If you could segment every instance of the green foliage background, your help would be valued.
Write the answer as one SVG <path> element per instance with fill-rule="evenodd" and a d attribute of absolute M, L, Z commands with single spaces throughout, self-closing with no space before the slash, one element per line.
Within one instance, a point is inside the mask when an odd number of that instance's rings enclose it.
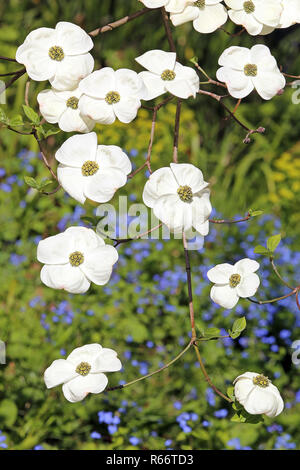
<path fill-rule="evenodd" d="M 38 444 L 47 449 L 165 449 L 165 440 L 173 440 L 169 447 L 183 449 L 231 449 L 230 440 L 239 436 L 242 446 L 272 450 L 280 433 L 266 430 L 271 420 L 255 425 L 230 422 L 231 409 L 217 398 L 215 407 L 208 404 L 205 397 L 207 386 L 198 367 L 192 350 L 179 362 L 165 372 L 126 390 L 88 397 L 85 402 L 73 405 L 65 401 L 59 388 L 51 391 L 45 389 L 42 376 L 44 369 L 55 359 L 61 356 L 62 347 L 68 353 L 77 346 L 92 342 L 116 349 L 124 365 L 124 372 L 110 375 L 110 385 L 117 385 L 119 380 L 131 381 L 141 373 L 131 361 L 146 362 L 151 372 L 174 357 L 188 340 L 189 324 L 183 255 L 180 241 L 164 242 L 163 249 L 154 242 L 139 241 L 127 252 L 128 244 L 118 248 L 123 260 L 116 268 L 115 277 L 105 290 L 94 286 L 85 296 L 72 296 L 43 287 L 39 279 L 40 265 L 36 261 L 36 237 L 54 235 L 60 231 L 60 221 L 65 217 L 69 226 L 76 204 L 61 191 L 50 197 L 41 195 L 20 182 L 25 175 L 40 179 L 50 177 L 37 155 L 29 154 L 30 174 L 18 154 L 23 149 L 38 152 L 34 138 L 20 136 L 4 128 L 0 132 L 0 166 L 6 169 L 6 176 L 17 175 L 20 184 L 12 184 L 10 192 L 0 191 L 1 250 L 0 257 L 1 270 L 0 337 L 7 345 L 7 365 L 0 365 L 0 425 L 9 449 L 32 449 Z M 236 115 L 251 128 L 266 127 L 266 135 L 255 135 L 251 144 L 243 145 L 244 130 L 226 117 L 223 109 L 208 97 L 200 96 L 183 104 L 180 135 L 179 160 L 199 166 L 212 187 L 212 203 L 217 212 L 227 217 L 245 213 L 249 208 L 262 209 L 273 217 L 261 227 L 256 219 L 250 222 L 246 232 L 239 226 L 219 227 L 202 252 L 193 252 L 195 304 L 198 325 L 229 329 L 239 312 L 214 308 L 212 320 L 204 320 L 204 312 L 211 311 L 206 266 L 221 262 L 232 262 L 251 253 L 252 248 L 277 231 L 273 224 L 280 218 L 282 222 L 281 232 L 287 250 L 299 250 L 299 229 L 300 175 L 299 106 L 292 103 L 293 88 L 287 87 L 283 95 L 265 103 L 254 93 L 243 102 Z M 218 387 L 224 390 L 237 375 L 246 370 L 265 372 L 283 392 L 285 401 L 294 404 L 275 420 L 299 447 L 300 404 L 295 404 L 295 395 L 300 387 L 299 370 L 291 364 L 291 348 L 280 339 L 280 330 L 291 330 L 291 339 L 299 339 L 299 328 L 295 330 L 295 314 L 288 304 L 283 303 L 277 310 L 268 333 L 278 339 L 279 352 L 271 352 L 269 344 L 262 343 L 254 332 L 269 312 L 260 307 L 259 318 L 249 318 L 246 335 L 249 340 L 246 357 L 240 344 L 228 345 L 214 341 L 205 343 L 202 348 L 209 373 Z M 14 57 L 16 49 L 31 30 L 42 26 L 53 27 L 61 20 L 75 22 L 89 31 L 139 9 L 137 0 L 120 1 L 80 0 L 68 1 L 11 0 L 0 5 L 0 55 Z M 188 59 L 197 56 L 202 67 L 214 78 L 219 54 L 230 45 L 252 46 L 256 43 L 267 43 L 285 72 L 298 76 L 300 61 L 297 51 L 300 35 L 297 26 L 262 37 L 251 37 L 246 34 L 233 38 L 222 31 L 209 35 L 199 35 L 187 24 L 173 30 L 181 62 L 191 66 Z M 140 71 L 133 58 L 150 49 L 169 49 L 159 13 L 154 11 L 128 24 L 96 38 L 93 52 L 97 68 L 104 66 L 125 67 Z M 137 166 L 143 163 L 151 125 L 151 114 L 143 108 L 131 125 L 96 126 L 100 142 L 122 146 L 129 154 L 133 149 L 139 152 L 133 160 Z M 171 102 L 159 112 L 153 155 L 153 170 L 167 164 L 171 159 L 175 104 Z M 25 75 L 7 90 L 7 104 L 1 107 L 10 118 L 21 113 L 26 80 Z M 112 411 L 122 420 L 116 433 L 110 434 L 106 425 L 98 423 L 97 411 Z M 142 172 L 117 194 L 131 194 L 140 202 L 145 177 Z M 68 308 L 75 314 L 71 324 L 53 321 L 53 311 L 62 301 L 68 301 Z M 175 418 L 182 412 L 196 412 L 198 419 L 190 423 L 191 432 L 183 432 Z M 47 153 L 51 156 L 67 136 L 62 133 L 47 140 Z M 35 82 L 31 86 L 30 103 L 37 111 L 36 94 L 49 85 Z M 287 278 L 296 279 L 296 267 L 292 256 L 282 269 Z M 179 273 L 175 290 L 166 280 L 168 272 Z M 15 70 L 16 65 L 0 62 L 0 74 Z M 229 410 L 227 419 L 220 419 L 213 414 L 220 408 Z M 19 264 L 11 262 L 13 254 L 27 257 Z M 130 445 L 129 436 L 137 436 L 141 442 L 135 447 Z M 271 277 L 272 292 L 280 292 L 277 280 Z M 101 432 L 102 439 L 96 440 L 89 437 L 92 431 Z M 262 288 L 261 297 L 270 298 L 270 288 Z M 140 298 L 144 299 L 144 314 L 138 314 Z M 235 101 L 227 97 L 225 103 L 233 109 Z M 249 304 L 243 300 L 242 305 L 246 318 Z M 183 404 L 180 411 L 172 406 L 177 400 Z M 229 21 L 225 26 L 228 31 L 237 31 Z M 131 359 L 126 359 L 125 351 L 131 351 Z M 147 341 L 152 341 L 156 347 L 147 347 Z M 121 412 L 123 399 L 129 402 Z M 32 302 L 38 295 L 42 301 Z M 213 86 L 205 89 L 218 92 Z"/>

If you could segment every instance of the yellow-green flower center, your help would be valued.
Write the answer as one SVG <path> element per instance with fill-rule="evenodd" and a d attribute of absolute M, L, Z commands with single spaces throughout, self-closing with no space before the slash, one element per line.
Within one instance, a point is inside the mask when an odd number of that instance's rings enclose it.
<path fill-rule="evenodd" d="M 257 375 L 257 376 L 253 378 L 253 384 L 256 385 L 261 386 L 259 387 L 265 388 L 269 386 L 270 382 L 268 378 L 263 375 Z"/>
<path fill-rule="evenodd" d="M 175 79 L 176 75 L 174 71 L 167 69 L 166 70 L 162 72 L 161 76 L 162 80 L 167 81 L 171 81 Z"/>
<path fill-rule="evenodd" d="M 62 61 L 64 58 L 64 53 L 62 48 L 58 46 L 54 46 L 49 49 L 49 57 L 53 60 L 58 61 Z"/>
<path fill-rule="evenodd" d="M 118 92 L 114 91 L 109 91 L 111 92 L 108 92 L 105 98 L 105 101 L 110 105 L 118 103 L 120 100 L 120 94 Z"/>
<path fill-rule="evenodd" d="M 233 288 L 238 287 L 236 286 L 240 283 L 241 279 L 241 276 L 238 274 L 234 274 L 230 276 L 229 283 L 230 287 Z"/>
<path fill-rule="evenodd" d="M 249 0 L 251 1 L 245 1 L 243 5 L 244 11 L 248 14 L 253 13 L 255 10 L 255 6 L 253 2 L 253 1 Z"/>
<path fill-rule="evenodd" d="M 81 265 L 84 261 L 84 256 L 81 252 L 77 251 L 71 253 L 69 257 L 69 261 L 70 263 L 73 267 L 77 267 Z"/>
<path fill-rule="evenodd" d="M 85 176 L 91 176 L 95 174 L 99 169 L 99 165 L 94 161 L 90 161 L 88 160 L 83 164 L 81 169 L 82 171 L 82 175 Z"/>
<path fill-rule="evenodd" d="M 193 198 L 193 194 L 192 189 L 188 186 L 179 186 L 179 188 L 177 190 L 179 197 L 182 201 L 187 203 L 191 202 Z"/>
<path fill-rule="evenodd" d="M 248 64 L 244 66 L 244 72 L 246 76 L 254 77 L 257 76 L 257 65 L 253 64 Z"/>
<path fill-rule="evenodd" d="M 84 376 L 88 375 L 91 369 L 91 365 L 89 363 L 85 362 L 81 362 L 76 368 L 76 372 L 81 375 Z"/>
<path fill-rule="evenodd" d="M 75 110 L 79 108 L 78 107 L 79 99 L 77 97 L 73 96 L 68 99 L 66 105 L 67 103 L 67 107 L 69 107 Z"/>
<path fill-rule="evenodd" d="M 195 6 L 201 9 L 204 9 L 205 5 L 205 0 L 198 0 L 194 2 L 194 6 Z"/>

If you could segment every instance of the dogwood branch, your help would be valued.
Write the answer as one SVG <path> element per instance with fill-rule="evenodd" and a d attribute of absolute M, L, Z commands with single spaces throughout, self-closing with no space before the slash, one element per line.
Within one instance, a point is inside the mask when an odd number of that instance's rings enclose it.
<path fill-rule="evenodd" d="M 111 240 L 116 242 L 114 246 L 116 247 L 121 244 L 140 239 L 146 235 L 147 235 L 160 228 L 163 224 L 161 223 L 156 226 L 141 234 L 133 238 L 119 239 L 114 239 L 110 238 Z"/>
<path fill-rule="evenodd" d="M 138 378 L 132 381 L 126 383 L 122 385 L 110 388 L 107 388 L 106 391 L 111 391 L 119 389 L 122 389 L 132 385 L 136 383 L 151 377 L 159 373 L 168 368 L 173 364 L 179 359 L 189 350 L 193 343 L 192 339 L 185 348 L 172 360 L 157 370 Z"/>
<path fill-rule="evenodd" d="M 173 153 L 173 161 L 174 163 L 178 163 L 178 153 L 179 133 L 180 122 L 181 108 L 181 104 L 182 102 L 180 98 L 177 101 L 176 111 L 175 122 L 174 134 Z"/>
<path fill-rule="evenodd" d="M 164 7 L 162 7 L 161 10 L 162 17 L 165 29 L 171 52 L 176 52 L 176 47 L 173 38 L 168 15 Z"/>
<path fill-rule="evenodd" d="M 297 294 L 300 289 L 300 287 L 296 287 L 298 288 L 293 289 L 293 291 L 283 296 L 275 298 L 268 300 L 263 301 L 259 301 L 252 299 L 249 297 L 247 297 L 247 300 L 251 301 L 253 303 L 261 305 L 265 304 L 272 303 L 282 300 L 283 300 L 296 294 L 297 296 Z"/>
<path fill-rule="evenodd" d="M 145 14 L 146 13 L 151 11 L 151 9 L 149 9 L 145 7 L 145 8 L 134 13 L 130 15 L 128 15 L 120 19 L 101 27 L 94 30 L 89 33 L 88 34 L 93 37 L 95 37 L 106 32 L 111 31 L 135 19 Z"/>
<path fill-rule="evenodd" d="M 280 279 L 283 284 L 291 290 L 294 290 L 294 288 L 287 283 L 282 277 L 279 272 L 277 266 L 275 264 L 274 259 L 275 258 L 271 257 L 269 258 L 273 269 L 278 278 Z"/>
<path fill-rule="evenodd" d="M 192 288 L 191 269 L 189 255 L 185 233 L 183 231 L 183 242 L 185 258 L 186 274 L 187 275 L 188 293 L 189 303 L 190 319 L 192 331 L 192 337 L 191 341 L 192 341 L 201 370 L 206 380 L 216 393 L 228 402 L 232 401 L 220 391 L 213 383 L 208 374 L 206 370 L 202 359 L 200 353 L 199 349 L 196 343 L 197 338 L 196 337 L 195 321 L 194 314 L 193 297 Z"/>
<path fill-rule="evenodd" d="M 41 141 L 38 136 L 37 134 L 37 130 L 34 128 L 33 127 L 32 134 L 36 140 L 36 141 L 38 144 L 41 155 L 44 163 L 47 168 L 56 181 L 58 181 L 57 175 L 56 174 L 53 170 L 44 152 Z"/>
<path fill-rule="evenodd" d="M 243 222 L 247 221 L 252 217 L 250 213 L 248 212 L 246 216 L 243 218 L 235 220 L 233 220 L 227 219 L 229 220 L 223 219 L 209 219 L 210 224 L 211 223 L 218 224 L 231 224 Z"/>
<path fill-rule="evenodd" d="M 128 178 L 132 178 L 141 171 L 147 166 L 150 173 L 151 174 L 152 173 L 151 164 L 151 157 L 154 139 L 156 123 L 158 110 L 165 105 L 175 97 L 172 96 L 167 98 L 152 108 L 146 108 L 152 110 L 153 114 L 152 116 L 152 120 L 150 138 L 147 154 L 147 157 L 145 163 L 138 168 L 129 175 Z"/>

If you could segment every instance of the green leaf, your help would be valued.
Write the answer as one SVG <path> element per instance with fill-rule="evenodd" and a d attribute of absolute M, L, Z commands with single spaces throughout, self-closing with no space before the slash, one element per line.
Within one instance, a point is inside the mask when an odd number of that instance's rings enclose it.
<path fill-rule="evenodd" d="M 41 190 L 45 188 L 47 186 L 53 183 L 55 181 L 51 180 L 47 180 L 49 179 L 41 181 L 38 185 L 38 189 Z"/>
<path fill-rule="evenodd" d="M 262 210 L 254 210 L 250 209 L 249 212 L 249 213 L 251 216 L 252 217 L 256 217 L 261 215 L 265 212 Z"/>
<path fill-rule="evenodd" d="M 34 178 L 26 176 L 24 178 L 25 183 L 29 186 L 41 192 L 43 191 L 45 187 L 53 183 L 55 181 L 46 179 L 47 180 L 42 180 L 41 182 L 37 182 Z"/>
<path fill-rule="evenodd" d="M 262 246 L 263 245 L 259 245 L 254 248 L 254 253 L 266 256 L 270 256 L 272 254 L 267 248 Z"/>
<path fill-rule="evenodd" d="M 218 339 L 221 335 L 222 337 L 220 329 L 212 327 L 213 328 L 208 328 L 204 330 L 203 328 L 199 328 L 200 336 L 201 339 L 206 340 Z"/>
<path fill-rule="evenodd" d="M 257 424 L 263 422 L 264 422 L 262 415 L 252 415 L 246 412 L 246 410 L 242 409 L 234 414 L 231 419 L 232 422 L 237 422 L 251 424 Z"/>
<path fill-rule="evenodd" d="M 57 134 L 61 132 L 59 128 L 47 123 L 37 127 L 38 137 L 41 139 L 49 137 L 49 136 Z"/>
<path fill-rule="evenodd" d="M 269 251 L 273 253 L 275 251 L 281 240 L 281 236 L 282 235 L 278 234 L 267 239 L 267 247 Z"/>
<path fill-rule="evenodd" d="M 236 320 L 235 321 L 233 325 L 232 330 L 229 330 L 230 337 L 234 339 L 235 339 L 240 336 L 240 335 L 245 329 L 247 325 L 245 316 Z"/>
<path fill-rule="evenodd" d="M 25 125 L 24 124 L 23 117 L 20 115 L 16 115 L 18 116 L 15 116 L 9 120 L 9 125 L 13 127 L 17 127 Z"/>
<path fill-rule="evenodd" d="M 34 178 L 26 176 L 24 176 L 24 180 L 27 185 L 35 189 L 38 189 L 38 185 L 39 186 L 37 182 Z"/>
<path fill-rule="evenodd" d="M 190 61 L 192 63 L 197 65 L 198 63 L 198 57 L 195 56 L 191 58 Z"/>
<path fill-rule="evenodd" d="M 1 107 L 0 110 L 0 122 L 7 123 L 8 123 L 8 119 L 3 109 Z"/>
<path fill-rule="evenodd" d="M 227 395 L 230 399 L 234 401 L 235 399 L 234 392 L 234 388 L 235 387 L 231 386 L 227 388 Z"/>
<path fill-rule="evenodd" d="M 31 122 L 36 125 L 37 125 L 40 123 L 40 119 L 37 113 L 30 107 L 26 105 L 23 105 L 23 109 L 25 114 L 30 121 Z"/>

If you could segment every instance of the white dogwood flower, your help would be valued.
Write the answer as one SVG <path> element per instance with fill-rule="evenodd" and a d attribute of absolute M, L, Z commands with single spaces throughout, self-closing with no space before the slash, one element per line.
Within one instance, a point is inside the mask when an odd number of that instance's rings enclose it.
<path fill-rule="evenodd" d="M 160 50 L 151 50 L 136 58 L 135 60 L 147 70 L 139 74 L 145 85 L 147 91 L 143 97 L 146 100 L 150 100 L 157 97 L 166 92 L 169 92 L 174 95 L 181 98 L 186 99 L 191 96 L 195 97 L 199 89 L 199 78 L 194 69 L 182 65 L 176 61 L 176 53 L 172 52 L 167 52 Z"/>
<path fill-rule="evenodd" d="M 285 87 L 286 82 L 285 78 L 278 68 L 276 60 L 271 54 L 269 48 L 263 44 L 258 44 L 249 49 L 244 47 L 232 46 L 225 50 L 220 57 L 218 62 L 222 67 L 218 69 L 216 75 L 219 81 L 226 83 L 229 93 L 234 97 L 239 99 L 247 96 L 255 89 L 264 100 L 269 100 Z"/>
<path fill-rule="evenodd" d="M 281 0 L 281 3 L 283 8 L 281 16 L 279 22 L 278 28 L 287 28 L 293 25 L 293 24 L 300 23 L 300 0 Z"/>
<path fill-rule="evenodd" d="M 53 88 L 51 89 L 44 90 L 38 94 L 37 99 L 40 109 L 42 115 L 47 122 L 54 124 L 58 123 L 60 129 L 65 132 L 73 132 L 75 131 L 85 133 L 89 132 L 95 127 L 95 122 L 81 113 L 78 107 L 79 100 L 82 94 L 78 88 L 71 91 L 60 91 Z"/>
<path fill-rule="evenodd" d="M 112 246 L 106 245 L 103 239 L 91 229 L 83 227 L 70 227 L 62 233 L 47 238 L 39 242 L 37 250 L 37 260 L 45 264 L 41 271 L 41 281 L 47 286 L 56 289 L 63 289 L 71 293 L 84 293 L 89 289 L 91 281 L 99 286 L 106 284 L 109 280 L 112 272 L 112 268 L 118 259 L 118 251 Z"/>
<path fill-rule="evenodd" d="M 230 19 L 236 24 L 244 26 L 250 35 L 256 35 L 269 34 L 278 26 L 282 10 L 282 6 L 279 0 L 251 0 L 247 1 L 243 0 L 225 0 L 225 2 L 230 9 L 228 12 Z"/>
<path fill-rule="evenodd" d="M 141 105 L 141 99 L 144 93 L 144 86 L 142 81 L 136 72 L 128 69 L 120 69 L 116 71 L 109 67 L 106 67 L 94 72 L 80 82 L 79 88 L 83 95 L 79 101 L 79 107 L 82 113 L 97 122 L 103 124 L 112 124 L 117 117 L 122 123 L 129 123 L 135 118 Z"/>
<path fill-rule="evenodd" d="M 49 80 L 52 86 L 58 90 L 67 90 L 75 88 L 80 80 L 92 72 L 94 65 L 94 60 L 92 56 L 89 52 L 93 47 L 93 43 L 90 37 L 83 29 L 76 25 L 68 22 L 59 22 L 54 29 L 45 27 L 34 30 L 26 37 L 25 41 L 18 49 L 16 55 L 17 62 L 25 65 L 27 73 L 31 79 L 38 81 Z"/>
<path fill-rule="evenodd" d="M 190 21 L 193 21 L 193 26 L 195 30 L 201 33 L 211 33 L 223 25 L 227 20 L 228 16 L 227 11 L 221 0 L 198 0 L 194 1 L 185 2 L 186 4 L 182 12 L 170 12 L 170 18 L 174 26 L 177 26 Z"/>
<path fill-rule="evenodd" d="M 89 393 L 98 394 L 102 392 L 108 384 L 108 379 L 104 373 L 120 371 L 122 367 L 121 361 L 117 358 L 117 354 L 113 349 L 104 348 L 99 344 L 89 344 L 74 349 L 66 359 L 59 359 L 54 361 L 46 370 L 44 374 L 44 380 L 47 388 L 49 389 L 57 386 L 63 384 L 62 390 L 65 397 L 69 402 L 74 403 L 83 400 Z"/>
<path fill-rule="evenodd" d="M 56 152 L 55 157 L 60 163 L 57 170 L 58 180 L 66 192 L 72 197 L 83 204 L 86 199 L 101 203 L 109 201 L 114 195 L 117 189 L 125 185 L 127 181 L 127 175 L 131 172 L 132 166 L 128 156 L 123 152 L 121 148 L 113 145 L 97 145 L 97 134 L 93 132 L 85 135 L 75 135 L 69 138 Z"/>
<path fill-rule="evenodd" d="M 252 372 L 247 372 L 235 378 L 234 385 L 234 393 L 237 400 L 245 409 L 251 415 L 264 414 L 272 418 L 277 416 L 284 410 L 284 403 L 277 387 L 273 385 L 269 379 L 263 375 Z"/>
<path fill-rule="evenodd" d="M 146 7 L 150 8 L 154 8 L 165 7 L 166 11 L 171 12 L 179 12 L 183 10 L 187 3 L 191 3 L 190 2 L 189 0 L 140 0 Z"/>
<path fill-rule="evenodd" d="M 233 308 L 238 302 L 240 297 L 245 298 L 253 296 L 256 292 L 260 283 L 258 275 L 254 273 L 259 269 L 259 263 L 246 257 L 233 265 L 226 263 L 217 265 L 209 270 L 207 274 L 208 279 L 215 284 L 211 289 L 210 296 L 214 302 L 227 309 Z"/>
<path fill-rule="evenodd" d="M 170 168 L 164 167 L 157 170 L 151 175 L 144 188 L 143 195 L 143 201 L 148 207 L 152 208 L 156 217 L 169 227 L 170 230 L 178 233 L 183 231 L 187 232 L 193 228 L 202 236 L 207 236 L 209 229 L 209 216 L 212 209 L 209 198 L 210 194 L 208 187 L 208 183 L 204 181 L 202 171 L 191 164 L 179 164 L 171 163 Z"/>

